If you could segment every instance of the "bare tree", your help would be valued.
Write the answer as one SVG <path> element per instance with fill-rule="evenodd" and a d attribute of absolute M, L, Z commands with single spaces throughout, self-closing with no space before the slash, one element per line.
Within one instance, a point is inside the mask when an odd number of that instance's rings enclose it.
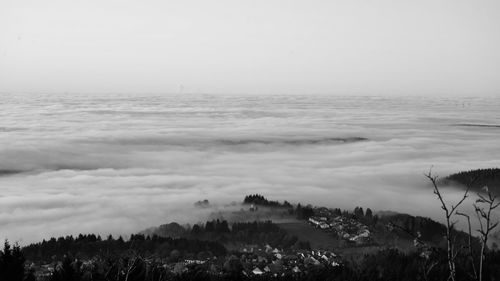
<path fill-rule="evenodd" d="M 432 174 L 432 167 L 425 176 L 430 180 L 433 185 L 434 189 L 434 193 L 438 198 L 441 204 L 441 207 L 445 213 L 446 225 L 445 224 L 446 230 L 445 234 L 447 245 L 447 258 L 449 271 L 449 275 L 448 280 L 456 281 L 456 263 L 455 263 L 458 252 L 455 246 L 455 239 L 454 228 L 457 221 L 453 221 L 452 218 L 457 213 L 457 209 L 465 200 L 468 196 L 470 185 L 468 185 L 462 197 L 455 205 L 451 204 L 449 205 L 445 202 L 443 197 L 438 187 L 438 176 Z"/>
<path fill-rule="evenodd" d="M 496 202 L 496 196 L 492 195 L 489 191 L 487 187 L 483 187 L 487 193 L 487 197 L 482 195 L 479 193 L 477 194 L 479 198 L 473 205 L 475 209 L 476 215 L 478 219 L 480 228 L 478 231 L 480 234 L 481 247 L 479 261 L 479 281 L 482 281 L 483 273 L 483 264 L 485 256 L 485 252 L 487 248 L 487 244 L 488 238 L 491 232 L 494 228 L 498 226 L 499 222 L 492 223 L 491 214 L 493 210 L 500 206 L 500 202 Z M 483 206 L 477 205 L 482 204 Z"/>
<path fill-rule="evenodd" d="M 475 280 L 478 280 L 478 277 L 475 262 L 475 258 L 472 242 L 473 237 L 472 233 L 472 229 L 470 220 L 470 216 L 464 213 L 460 212 L 457 211 L 457 215 L 463 216 L 467 219 L 468 227 L 468 244 L 467 249 L 468 247 L 468 253 L 472 268 L 472 274 L 469 275 Z"/>

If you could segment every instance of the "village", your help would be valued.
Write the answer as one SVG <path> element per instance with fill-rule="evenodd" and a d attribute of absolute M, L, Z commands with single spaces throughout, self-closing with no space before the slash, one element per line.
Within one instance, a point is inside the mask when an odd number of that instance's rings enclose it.
<path fill-rule="evenodd" d="M 319 250 L 297 250 L 297 251 L 274 248 L 267 244 L 263 246 L 253 245 L 247 245 L 240 250 L 232 253 L 222 258 L 212 257 L 204 259 L 191 258 L 176 262 L 168 262 L 164 259 L 157 258 L 153 257 L 145 258 L 137 256 L 133 258 L 142 260 L 146 266 L 158 265 L 166 271 L 172 274 L 179 275 L 192 270 L 202 270 L 213 275 L 222 275 L 229 272 L 237 271 L 246 276 L 253 276 L 266 275 L 275 277 L 289 275 L 302 274 L 315 267 L 335 267 L 340 265 L 341 261 L 340 257 L 331 251 Z M 31 264 L 28 270 L 33 270 L 36 274 L 37 280 L 42 280 L 52 275 L 54 271 L 59 270 L 63 267 L 63 262 L 60 261 L 42 265 Z M 75 259 L 71 262 L 71 266 L 80 271 L 92 271 L 96 266 L 102 262 L 99 258 L 95 257 L 85 261 Z M 134 267 L 135 262 L 130 265 Z"/>
<path fill-rule="evenodd" d="M 372 242 L 373 241 L 371 233 L 366 225 L 355 219 L 340 215 L 333 210 L 324 207 L 314 208 L 314 216 L 311 216 L 308 220 L 310 224 L 322 230 L 330 233 L 357 245 L 364 245 Z"/>
<path fill-rule="evenodd" d="M 221 257 L 211 256 L 200 257 L 195 255 L 191 257 L 175 261 L 170 258 L 150 257 L 142 257 L 136 256 L 132 258 L 140 259 L 148 266 L 158 266 L 171 274 L 181 274 L 201 270 L 214 275 L 222 275 L 229 272 L 237 271 L 246 276 L 256 276 L 260 275 L 277 277 L 304 273 L 315 267 L 336 267 L 342 263 L 340 256 L 334 253 L 332 249 L 313 249 L 309 250 L 281 249 L 265 244 L 243 244 L 226 255 Z M 320 207 L 313 207 L 313 214 L 305 221 L 310 225 L 333 236 L 337 239 L 341 239 L 353 245 L 362 246 L 373 243 L 372 234 L 367 226 L 352 216 L 344 215 L 337 210 Z M 40 265 L 31 264 L 31 269 L 36 272 L 37 277 L 47 277 L 62 266 L 62 261 Z M 97 258 L 86 260 L 73 260 L 71 265 L 84 271 L 102 262 Z M 256 212 L 259 208 L 252 203 L 249 207 L 249 212 Z"/>
<path fill-rule="evenodd" d="M 148 268 L 159 268 L 166 274 L 180 275 L 186 273 L 202 271 L 211 275 L 221 276 L 225 274 L 237 272 L 246 276 L 269 276 L 273 277 L 305 274 L 315 268 L 336 267 L 342 264 L 341 256 L 333 252 L 335 248 L 322 246 L 314 248 L 307 247 L 303 249 L 296 247 L 281 248 L 272 246 L 263 241 L 263 243 L 244 243 L 239 245 L 223 255 L 204 255 L 188 254 L 183 257 L 173 258 L 175 255 L 160 256 L 156 255 L 142 256 L 136 254 L 128 256 L 128 259 L 139 260 Z M 324 207 L 309 207 L 311 212 L 309 217 L 304 217 L 302 223 L 308 225 L 326 233 L 336 240 L 341 240 L 353 246 L 364 246 L 374 242 L 369 227 L 353 214 L 343 213 L 338 209 L 331 209 Z M 43 264 L 32 264 L 27 267 L 34 272 L 39 280 L 44 280 L 57 271 L 61 271 L 64 261 L 60 260 Z M 75 270 L 85 272 L 96 270 L 103 264 L 103 258 L 98 256 L 88 259 L 83 259 L 72 258 L 68 261 Z M 249 204 L 247 211 L 252 214 L 261 211 L 256 204 Z M 129 261 L 121 266 L 121 271 L 126 272 L 135 264 Z M 216 229 L 224 224 L 224 221 L 215 220 L 213 228 Z M 208 230 L 209 222 L 203 229 Z M 272 226 L 269 220 L 267 226 Z"/>

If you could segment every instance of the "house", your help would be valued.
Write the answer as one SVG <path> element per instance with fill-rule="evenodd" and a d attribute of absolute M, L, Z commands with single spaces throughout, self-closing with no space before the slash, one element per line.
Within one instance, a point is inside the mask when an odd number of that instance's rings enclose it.
<path fill-rule="evenodd" d="M 268 253 L 272 252 L 273 249 L 272 248 L 269 244 L 266 244 L 265 248 L 265 252 Z"/>
<path fill-rule="evenodd" d="M 262 263 L 268 263 L 268 259 L 266 257 L 258 256 L 257 258 L 257 262 Z"/>
<path fill-rule="evenodd" d="M 198 260 L 190 259 L 186 259 L 185 262 L 187 264 L 203 264 L 207 261 L 203 260 Z"/>
<path fill-rule="evenodd" d="M 318 260 L 313 257 L 309 257 L 305 259 L 304 262 L 305 265 L 318 265 L 321 263 Z"/>
<path fill-rule="evenodd" d="M 309 223 L 310 221 L 313 225 L 318 226 L 321 222 L 316 219 L 312 217 L 309 218 Z"/>
<path fill-rule="evenodd" d="M 264 272 L 262 270 L 257 267 L 253 269 L 252 272 L 254 275 L 262 275 Z"/>
<path fill-rule="evenodd" d="M 364 230 L 359 234 L 351 238 L 350 237 L 350 241 L 357 242 L 355 243 L 361 244 L 366 243 L 370 241 L 370 233 L 368 230 Z"/>
<path fill-rule="evenodd" d="M 330 226 L 326 223 L 320 223 L 319 227 L 322 229 L 328 229 L 329 227 Z"/>

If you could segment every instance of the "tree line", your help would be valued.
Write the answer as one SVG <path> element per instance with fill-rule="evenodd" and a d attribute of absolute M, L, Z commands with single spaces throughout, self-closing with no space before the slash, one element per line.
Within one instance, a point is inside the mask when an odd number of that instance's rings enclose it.
<path fill-rule="evenodd" d="M 63 256 L 68 255 L 81 259 L 89 259 L 97 255 L 120 256 L 132 251 L 147 256 L 163 257 L 174 261 L 188 257 L 195 257 L 201 253 L 204 253 L 209 256 L 224 256 L 227 252 L 226 248 L 220 242 L 195 239 L 179 238 L 161 237 L 157 235 L 147 236 L 143 234 L 132 234 L 128 240 L 124 240 L 121 236 L 115 238 L 110 235 L 105 239 L 93 234 L 85 235 L 81 234 L 76 237 L 70 236 L 54 238 L 37 243 L 30 244 L 22 249 L 24 255 L 29 261 L 44 262 L 50 262 L 56 259 L 62 259 Z"/>

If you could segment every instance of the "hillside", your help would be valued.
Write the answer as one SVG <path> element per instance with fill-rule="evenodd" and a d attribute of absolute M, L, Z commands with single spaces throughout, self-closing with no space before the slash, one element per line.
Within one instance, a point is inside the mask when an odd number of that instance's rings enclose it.
<path fill-rule="evenodd" d="M 459 172 L 448 176 L 442 180 L 442 183 L 447 185 L 452 184 L 459 184 L 464 186 L 468 185 L 472 181 L 471 187 L 474 192 L 484 192 L 483 187 L 487 186 L 489 191 L 496 196 L 500 196 L 500 168 L 492 168 L 488 169 L 478 169 L 466 171 Z"/>
<path fill-rule="evenodd" d="M 229 249 L 243 248 L 247 244 L 268 244 L 274 247 L 291 248 L 298 248 L 294 244 L 299 242 L 313 249 L 332 250 L 349 255 L 361 255 L 369 251 L 386 247 L 394 247 L 406 252 L 415 250 L 414 240 L 418 233 L 420 240 L 430 246 L 441 247 L 445 246 L 443 236 L 446 227 L 432 219 L 393 212 L 380 212 L 376 215 L 368 208 L 357 207 L 352 211 L 342 210 L 335 208 L 304 206 L 300 204 L 293 205 L 288 202 L 271 201 L 258 194 L 246 196 L 243 202 L 243 207 L 237 212 L 217 212 L 217 218 L 202 224 L 196 224 L 191 227 L 172 223 L 150 228 L 140 233 L 147 235 L 157 235 L 161 237 L 183 238 L 207 240 L 220 242 Z M 468 236 L 462 232 L 457 232 L 459 240 L 465 241 Z M 241 234 L 241 225 L 245 225 L 247 230 Z"/>
<path fill-rule="evenodd" d="M 28 273 L 42 281 L 65 280 L 85 281 L 96 280 L 163 280 L 279 280 L 279 275 L 285 280 L 324 280 L 326 276 L 341 274 L 345 278 L 333 280 L 389 280 L 375 278 L 379 276 L 394 276 L 393 280 L 414 280 L 416 274 L 423 278 L 419 263 L 408 262 L 429 260 L 439 266 L 431 274 L 435 276 L 432 280 L 443 280 L 447 265 L 443 261 L 446 246 L 443 239 L 444 225 L 427 218 L 389 212 L 373 213 L 370 208 L 355 207 L 352 212 L 335 208 L 320 207 L 267 200 L 264 196 L 256 194 L 245 197 L 244 207 L 238 213 L 238 217 L 257 214 L 275 216 L 271 209 L 279 210 L 282 217 L 278 223 L 270 220 L 245 221 L 229 221 L 218 219 L 192 225 L 183 225 L 173 222 L 146 229 L 139 234 L 132 234 L 129 239 L 108 237 L 104 239 L 94 234 L 53 238 L 29 245 L 22 249 L 23 256 L 20 260 L 23 264 L 25 257 L 31 268 Z M 500 259 L 500 252 L 494 250 L 488 253 L 485 271 L 492 276 L 499 275 L 498 269 L 490 266 Z M 456 242 L 463 245 L 468 237 L 462 232 L 455 232 Z M 468 259 L 462 254 L 459 261 L 466 265 Z M 69 272 L 76 275 L 70 278 L 65 275 Z M 229 210 L 227 215 L 234 218 L 234 214 Z M 129 277 L 129 270 L 137 277 Z M 224 213 L 218 212 L 219 216 L 224 217 Z M 415 244 L 417 235 L 420 241 Z"/>

